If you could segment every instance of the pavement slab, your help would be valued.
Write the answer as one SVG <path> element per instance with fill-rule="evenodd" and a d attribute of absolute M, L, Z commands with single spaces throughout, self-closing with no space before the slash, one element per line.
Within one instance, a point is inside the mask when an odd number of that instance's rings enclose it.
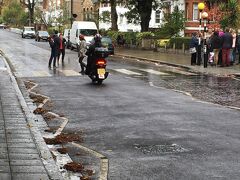
<path fill-rule="evenodd" d="M 55 168 L 53 172 L 49 172 L 51 171 L 50 165 L 44 163 L 37 145 L 36 146 L 37 141 L 33 135 L 34 135 L 31 129 L 34 125 L 27 122 L 27 117 L 23 111 L 23 108 L 17 91 L 17 87 L 13 81 L 10 77 L 9 71 L 0 71 L 0 180 L 21 180 L 19 179 L 27 180 L 41 180 L 48 180 L 50 176 L 54 179 L 62 179 L 59 175 Z M 52 168 L 53 170 L 54 165 L 53 163 Z"/>

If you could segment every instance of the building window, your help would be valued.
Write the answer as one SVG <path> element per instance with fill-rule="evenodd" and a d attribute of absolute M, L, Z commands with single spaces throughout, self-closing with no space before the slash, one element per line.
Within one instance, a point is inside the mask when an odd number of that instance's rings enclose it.
<path fill-rule="evenodd" d="M 198 4 L 197 3 L 193 3 L 193 20 L 195 20 L 193 21 L 198 20 Z"/>
<path fill-rule="evenodd" d="M 190 4 L 186 3 L 185 8 L 185 17 L 188 21 L 189 19 L 189 5 Z"/>
<path fill-rule="evenodd" d="M 122 14 L 120 14 L 120 24 L 124 23 L 123 22 L 124 15 Z"/>
<path fill-rule="evenodd" d="M 156 11 L 155 14 L 155 23 L 160 23 L 160 11 Z"/>

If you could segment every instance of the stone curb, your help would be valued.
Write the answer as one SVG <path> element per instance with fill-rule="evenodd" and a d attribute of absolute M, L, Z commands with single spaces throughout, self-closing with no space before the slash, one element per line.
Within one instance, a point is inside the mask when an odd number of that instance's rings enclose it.
<path fill-rule="evenodd" d="M 63 180 L 63 178 L 57 167 L 48 147 L 47 146 L 37 126 L 35 121 L 38 121 L 37 117 L 31 112 L 19 88 L 19 86 L 14 75 L 13 74 L 10 67 L 10 63 L 9 59 L 5 56 L 3 52 L 0 49 L 0 53 L 4 58 L 5 64 L 11 80 L 17 95 L 20 104 L 28 122 L 30 126 L 30 131 L 39 153 L 46 170 L 50 179 L 55 180 Z"/>
<path fill-rule="evenodd" d="M 174 67 L 178 67 L 183 68 L 187 71 L 193 72 L 196 73 L 210 74 L 214 75 L 218 75 L 219 74 L 208 72 L 200 71 L 194 68 L 191 68 L 190 66 L 179 64 L 171 63 L 167 62 L 154 59 L 151 59 L 145 58 L 129 55 L 117 53 L 115 53 L 115 56 L 122 57 L 130 58 L 131 59 L 135 59 L 143 61 L 146 61 L 156 63 L 162 64 Z M 227 75 L 231 76 L 231 75 L 239 77 L 240 75 L 240 73 L 232 72 L 234 73 L 230 73 Z"/>
<path fill-rule="evenodd" d="M 149 61 L 154 63 L 158 63 L 171 66 L 185 68 L 187 70 L 191 70 L 191 68 L 187 66 L 179 64 L 169 63 L 170 62 L 160 61 L 155 59 L 151 59 L 145 58 L 134 56 L 122 54 L 116 53 L 115 56 L 125 57 L 127 58 L 136 59 L 144 61 Z"/>

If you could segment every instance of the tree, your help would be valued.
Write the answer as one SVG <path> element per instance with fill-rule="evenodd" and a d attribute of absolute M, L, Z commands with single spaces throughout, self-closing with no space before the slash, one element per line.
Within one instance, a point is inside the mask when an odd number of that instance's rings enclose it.
<path fill-rule="evenodd" d="M 35 12 L 34 16 L 35 22 L 39 23 L 43 23 L 47 29 L 48 26 L 48 23 L 45 16 L 44 12 L 38 7 L 35 8 Z"/>
<path fill-rule="evenodd" d="M 60 8 L 61 8 L 61 11 L 59 17 L 57 18 L 57 22 L 58 22 L 63 25 L 69 24 L 70 28 L 71 26 L 72 25 L 68 23 L 70 23 L 69 21 L 71 17 L 69 17 L 68 12 L 67 5 L 66 1 L 64 1 Z"/>
<path fill-rule="evenodd" d="M 32 25 L 34 22 L 34 10 L 36 3 L 36 1 L 34 0 L 20 0 L 20 3 L 27 7 L 29 15 L 29 25 Z"/>
<path fill-rule="evenodd" d="M 3 8 L 2 15 L 3 21 L 8 24 L 18 27 L 25 25 L 26 19 L 27 19 L 27 15 L 24 11 L 23 7 L 16 1 L 12 1 L 8 3 L 10 4 L 9 5 Z"/>
<path fill-rule="evenodd" d="M 108 11 L 103 11 L 101 15 L 100 17 L 99 15 L 99 21 L 103 22 L 107 22 L 110 23 L 111 21 L 111 13 Z"/>
<path fill-rule="evenodd" d="M 173 36 L 178 36 L 181 30 L 185 29 L 184 28 L 185 23 L 184 12 L 179 10 L 177 5 L 176 7 L 175 5 L 174 10 L 172 13 L 164 13 L 164 17 L 163 22 L 164 23 L 161 29 L 160 28 L 160 33 L 163 35 L 172 37 Z"/>
<path fill-rule="evenodd" d="M 142 32 L 148 31 L 149 27 L 149 23 L 151 18 L 152 9 L 157 10 L 157 9 L 162 7 L 163 3 L 162 4 L 160 0 L 129 0 L 126 5 L 126 6 L 129 10 L 125 15 L 130 23 L 134 23 L 136 24 L 140 23 Z"/>
<path fill-rule="evenodd" d="M 236 28 L 238 24 L 239 10 L 238 0 L 228 0 L 227 3 L 221 3 L 220 8 L 223 12 L 223 16 L 221 21 L 220 22 L 220 23 L 223 28 L 228 27 Z"/>
<path fill-rule="evenodd" d="M 104 3 L 110 3 L 111 10 L 110 15 L 111 29 L 116 31 L 118 30 L 118 26 L 117 22 L 118 20 L 118 16 L 116 8 L 118 2 L 122 2 L 122 0 L 102 0 L 99 2 Z M 99 20 L 103 21 L 103 18 L 107 18 L 106 14 L 107 15 L 109 14 L 105 13 L 103 14 L 102 14 Z"/>
<path fill-rule="evenodd" d="M 224 28 L 229 27 L 236 28 L 240 26 L 239 22 L 240 8 L 238 4 L 238 0 L 210 0 L 206 1 L 206 11 L 208 12 L 210 20 L 213 21 L 213 24 L 210 24 L 210 28 L 218 28 L 221 26 L 224 30 Z"/>
<path fill-rule="evenodd" d="M 111 10 L 111 19 L 112 25 L 111 29 L 117 31 L 118 30 L 118 26 L 117 21 L 118 21 L 118 17 L 116 9 L 116 2 L 117 4 L 116 0 L 110 0 Z"/>

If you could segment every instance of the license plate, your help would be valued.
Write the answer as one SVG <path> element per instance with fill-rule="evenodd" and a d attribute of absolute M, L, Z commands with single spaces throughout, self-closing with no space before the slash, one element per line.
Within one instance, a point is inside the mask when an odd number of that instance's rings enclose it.
<path fill-rule="evenodd" d="M 103 68 L 99 68 L 101 69 L 97 69 L 98 73 L 100 79 L 104 79 L 105 73 L 105 69 Z"/>
<path fill-rule="evenodd" d="M 103 68 L 99 68 L 101 69 L 97 69 L 99 75 L 104 75 L 105 73 L 105 69 Z"/>

